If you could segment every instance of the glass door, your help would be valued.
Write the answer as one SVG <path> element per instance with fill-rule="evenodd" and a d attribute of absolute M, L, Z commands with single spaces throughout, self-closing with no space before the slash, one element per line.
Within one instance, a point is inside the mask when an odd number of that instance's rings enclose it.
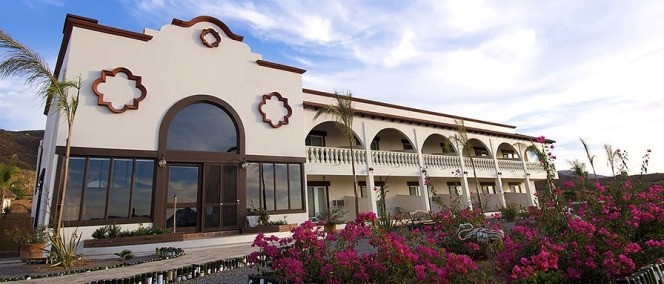
<path fill-rule="evenodd" d="M 308 186 L 307 189 L 308 193 L 307 195 L 309 208 L 308 209 L 310 219 L 316 218 L 324 210 L 328 207 L 328 200 L 327 187 L 323 186 Z"/>
<path fill-rule="evenodd" d="M 171 228 L 176 227 L 176 232 L 196 232 L 198 227 L 198 222 L 199 218 L 198 213 L 198 197 L 200 185 L 200 167 L 197 165 L 175 164 L 173 165 L 168 165 L 168 186 L 166 202 L 166 227 Z"/>
<path fill-rule="evenodd" d="M 234 229 L 239 228 L 238 213 L 238 209 L 240 202 L 238 195 L 238 165 L 209 164 L 205 166 L 205 184 L 202 204 L 205 212 L 202 212 L 203 227 L 203 231 L 217 231 L 223 229 Z"/>

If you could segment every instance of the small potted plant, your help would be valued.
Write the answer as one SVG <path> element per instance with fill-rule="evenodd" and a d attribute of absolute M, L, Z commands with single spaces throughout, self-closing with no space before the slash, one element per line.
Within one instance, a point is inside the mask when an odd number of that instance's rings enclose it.
<path fill-rule="evenodd" d="M 318 218 L 323 224 L 325 232 L 330 233 L 336 233 L 336 225 L 344 222 L 344 216 L 347 212 L 340 207 L 336 206 L 332 206 L 323 210 L 320 214 Z"/>
<path fill-rule="evenodd" d="M 21 261 L 25 261 L 44 258 L 43 252 L 44 252 L 49 233 L 49 229 L 43 225 L 36 228 L 26 228 L 15 226 L 9 230 L 4 230 L 5 235 L 7 236 L 9 240 L 19 247 L 20 257 Z"/>

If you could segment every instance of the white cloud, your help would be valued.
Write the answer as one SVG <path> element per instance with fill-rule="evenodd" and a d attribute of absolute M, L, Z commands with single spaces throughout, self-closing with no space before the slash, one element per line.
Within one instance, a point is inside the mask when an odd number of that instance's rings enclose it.
<path fill-rule="evenodd" d="M 17 84 L 16 80 L 6 79 L 0 79 L 0 129 L 11 130 L 24 130 L 43 129 L 45 124 L 45 116 L 42 115 L 43 107 L 40 100 L 35 97 L 35 91 L 27 88 L 21 84 Z"/>
<path fill-rule="evenodd" d="M 218 0 L 196 1 L 139 0 L 127 3 L 128 10 L 140 9 L 134 14 L 138 20 L 149 22 L 151 27 L 167 24 L 172 18 L 189 19 L 199 15 L 216 16 L 242 35 L 256 37 L 265 47 L 251 47 L 255 52 L 277 54 L 271 61 L 304 65 L 308 71 L 303 75 L 304 87 L 329 91 L 350 89 L 361 97 L 497 122 L 516 125 L 519 132 L 531 135 L 544 135 L 558 142 L 559 167 L 566 168 L 565 160 L 584 159 L 578 136 L 587 139 L 596 155 L 601 156 L 603 143 L 631 151 L 631 168 L 638 171 L 640 152 L 652 147 L 651 170 L 664 172 L 664 143 L 658 137 L 658 123 L 664 122 L 664 79 L 664 36 L 663 5 L 660 1 L 614 2 L 601 3 L 568 0 L 547 2 L 465 0 L 404 2 L 400 1 L 362 2 L 354 1 L 282 1 L 275 2 Z M 602 163 L 598 163 L 598 172 L 606 174 L 608 169 Z"/>

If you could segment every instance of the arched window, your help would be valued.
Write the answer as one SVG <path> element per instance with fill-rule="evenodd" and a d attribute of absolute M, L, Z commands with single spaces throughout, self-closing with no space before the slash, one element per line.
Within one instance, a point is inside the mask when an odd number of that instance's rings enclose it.
<path fill-rule="evenodd" d="M 167 140 L 167 150 L 192 151 L 234 153 L 239 153 L 238 144 L 238 131 L 235 123 L 229 114 L 223 109 L 216 105 L 204 102 L 201 102 L 192 104 L 181 109 L 173 118 L 169 126 Z"/>

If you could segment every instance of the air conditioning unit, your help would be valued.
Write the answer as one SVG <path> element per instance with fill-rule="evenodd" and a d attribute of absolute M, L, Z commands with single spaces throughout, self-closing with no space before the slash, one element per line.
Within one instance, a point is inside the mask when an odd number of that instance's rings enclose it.
<path fill-rule="evenodd" d="M 333 200 L 332 203 L 333 206 L 338 207 L 343 207 L 344 205 L 344 200 Z"/>

